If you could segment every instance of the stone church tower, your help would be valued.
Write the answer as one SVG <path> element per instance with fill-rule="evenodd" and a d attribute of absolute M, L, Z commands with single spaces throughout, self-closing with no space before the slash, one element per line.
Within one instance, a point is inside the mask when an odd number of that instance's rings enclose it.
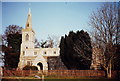
<path fill-rule="evenodd" d="M 35 35 L 35 33 L 32 28 L 32 22 L 30 9 L 29 8 L 28 18 L 26 24 L 26 28 L 24 29 L 22 29 L 22 39 L 21 50 L 21 54 L 24 55 L 25 49 L 29 49 L 28 48 L 30 49 L 34 49 Z M 30 53 L 31 54 L 34 52 L 32 51 Z M 29 54 L 29 53 L 25 53 L 28 54 Z M 28 56 L 29 56 L 30 55 L 28 55 Z"/>
<path fill-rule="evenodd" d="M 32 28 L 32 17 L 30 9 L 29 8 L 28 16 L 25 29 L 22 29 L 22 41 L 20 55 L 19 61 L 18 68 L 22 69 L 23 68 L 27 65 L 32 66 L 37 66 L 39 70 L 48 70 L 48 58 L 53 57 L 58 57 L 59 55 L 59 53 L 60 49 L 58 48 L 36 48 L 34 47 L 35 37 L 35 33 L 33 29 Z"/>

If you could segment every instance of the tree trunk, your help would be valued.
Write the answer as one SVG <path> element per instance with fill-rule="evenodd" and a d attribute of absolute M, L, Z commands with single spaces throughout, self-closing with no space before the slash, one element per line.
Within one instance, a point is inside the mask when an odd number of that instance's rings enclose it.
<path fill-rule="evenodd" d="M 107 77 L 110 78 L 112 77 L 111 72 L 111 67 L 112 69 L 111 63 L 111 59 L 107 69 Z"/>

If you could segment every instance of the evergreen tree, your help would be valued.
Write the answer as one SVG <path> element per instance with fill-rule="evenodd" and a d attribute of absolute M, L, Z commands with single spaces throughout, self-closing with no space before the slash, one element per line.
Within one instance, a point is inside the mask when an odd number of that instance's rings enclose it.
<path fill-rule="evenodd" d="M 68 69 L 89 69 L 91 64 L 92 52 L 92 50 L 90 38 L 88 33 L 83 31 L 84 30 L 78 31 L 76 32 L 78 33 L 74 33 L 73 31 L 70 31 L 68 37 L 66 34 L 65 37 L 61 37 L 60 48 L 60 55 L 63 62 L 66 66 Z"/>

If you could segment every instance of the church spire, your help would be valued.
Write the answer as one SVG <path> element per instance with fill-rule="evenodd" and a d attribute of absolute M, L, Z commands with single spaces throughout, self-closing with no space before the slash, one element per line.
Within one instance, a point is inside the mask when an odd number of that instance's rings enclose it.
<path fill-rule="evenodd" d="M 26 29 L 32 29 L 32 18 L 31 15 L 32 17 L 31 12 L 30 8 L 29 8 L 27 21 L 26 24 Z"/>
<path fill-rule="evenodd" d="M 29 11 L 28 14 L 31 14 L 31 9 L 29 7 Z"/>

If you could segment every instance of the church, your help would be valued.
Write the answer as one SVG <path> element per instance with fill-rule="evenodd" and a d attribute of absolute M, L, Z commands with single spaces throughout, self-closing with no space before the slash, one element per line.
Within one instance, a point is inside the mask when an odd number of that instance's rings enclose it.
<path fill-rule="evenodd" d="M 29 8 L 28 16 L 26 24 L 26 27 L 22 29 L 22 41 L 20 51 L 20 56 L 18 66 L 19 69 L 23 69 L 24 67 L 28 65 L 31 66 L 35 66 L 39 69 L 37 70 L 61 70 L 65 69 L 63 70 L 67 69 L 67 68 L 61 60 L 60 55 L 60 48 L 35 48 L 35 32 L 32 27 L 32 17 L 30 9 Z M 99 54 L 99 51 L 101 54 L 101 50 L 95 48 L 94 50 L 93 48 L 93 53 L 92 58 L 93 58 L 91 66 L 91 69 L 98 69 L 101 67 L 99 66 L 100 64 L 99 62 L 103 63 L 103 61 L 98 59 L 97 57 L 99 56 L 93 56 Z"/>
<path fill-rule="evenodd" d="M 26 24 L 26 27 L 22 29 L 22 39 L 20 55 L 19 61 L 18 68 L 22 69 L 27 65 L 31 66 L 35 66 L 38 67 L 38 70 L 48 70 L 49 66 L 48 60 L 51 60 L 47 58 L 53 57 L 54 58 L 59 56 L 60 55 L 59 50 L 60 52 L 60 48 L 35 48 L 34 44 L 35 40 L 35 32 L 32 27 L 32 15 L 30 10 L 29 8 L 28 16 Z M 49 69 L 52 70 L 52 68 Z"/>

